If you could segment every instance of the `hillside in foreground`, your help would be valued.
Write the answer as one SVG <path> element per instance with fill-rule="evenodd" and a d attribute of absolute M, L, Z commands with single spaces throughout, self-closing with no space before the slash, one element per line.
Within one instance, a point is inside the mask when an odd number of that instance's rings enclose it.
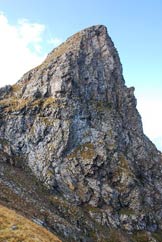
<path fill-rule="evenodd" d="M 19 215 L 13 210 L 12 210 L 0 205 L 0 241 L 15 242 L 25 241 L 28 242 L 62 242 L 56 236 L 51 233 L 41 226 L 38 225 L 34 223 L 20 215 Z"/>

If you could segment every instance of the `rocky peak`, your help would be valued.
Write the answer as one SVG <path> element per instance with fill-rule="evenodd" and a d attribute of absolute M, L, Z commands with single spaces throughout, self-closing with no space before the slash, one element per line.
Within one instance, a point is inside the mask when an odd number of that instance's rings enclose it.
<path fill-rule="evenodd" d="M 154 231 L 162 226 L 161 222 L 162 212 L 160 205 L 162 198 L 162 173 L 161 154 L 151 142 L 143 133 L 141 118 L 136 108 L 136 100 L 134 96 L 134 87 L 126 88 L 122 72 L 122 68 L 118 54 L 111 39 L 108 35 L 106 27 L 98 25 L 86 29 L 74 35 L 50 53 L 42 64 L 25 74 L 16 84 L 11 87 L 0 89 L 0 112 L 1 116 L 0 123 L 0 148 L 8 161 L 18 166 L 28 166 L 36 177 L 52 191 L 58 191 L 68 202 L 84 207 L 89 205 L 89 215 L 101 225 L 119 227 L 128 231 L 141 230 Z"/>
<path fill-rule="evenodd" d="M 102 26 L 94 26 L 84 30 L 74 35 L 61 45 L 52 51 L 47 57 L 43 64 L 29 72 L 23 77 L 19 84 L 25 84 L 22 95 L 23 98 L 33 95 L 43 97 L 51 96 L 55 98 L 63 97 L 72 95 L 80 95 L 87 99 L 91 99 L 92 97 L 101 98 L 106 98 L 106 91 L 103 86 L 111 91 L 113 85 L 121 83 L 122 78 L 122 74 L 120 61 L 118 55 L 109 36 L 108 38 L 106 27 Z M 112 72 L 113 74 L 119 76 L 114 83 L 103 82 L 106 78 L 102 78 L 108 71 L 110 76 Z M 98 78 L 100 78 L 100 82 L 99 84 Z M 94 88 L 90 88 L 92 84 Z M 92 78 L 92 73 L 93 75 L 93 81 Z M 109 88 L 108 84 L 111 85 Z"/>

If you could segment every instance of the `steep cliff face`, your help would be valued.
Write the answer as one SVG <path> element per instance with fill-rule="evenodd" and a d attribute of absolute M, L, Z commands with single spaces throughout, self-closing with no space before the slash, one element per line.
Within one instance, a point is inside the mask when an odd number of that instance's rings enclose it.
<path fill-rule="evenodd" d="M 122 73 L 122 68 L 118 54 L 104 26 L 94 26 L 78 33 L 71 37 L 64 43 L 50 53 L 42 64 L 27 73 L 14 85 L 0 89 L 0 150 L 3 161 L 21 167 L 28 166 L 38 179 L 42 181 L 50 190 L 59 192 L 67 201 L 76 205 L 88 208 L 89 215 L 101 225 L 124 229 L 128 231 L 139 230 L 155 231 L 162 228 L 162 210 L 161 206 L 162 198 L 162 161 L 161 154 L 151 142 L 143 133 L 141 118 L 136 108 L 136 100 L 134 96 L 134 87 L 126 88 Z"/>

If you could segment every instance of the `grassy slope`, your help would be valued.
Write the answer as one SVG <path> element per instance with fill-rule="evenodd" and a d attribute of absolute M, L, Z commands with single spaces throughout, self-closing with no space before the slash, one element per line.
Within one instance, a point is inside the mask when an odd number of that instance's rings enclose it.
<path fill-rule="evenodd" d="M 58 241 L 78 241 L 87 235 L 87 241 L 114 242 L 162 242 L 162 230 L 152 234 L 145 231 L 139 231 L 129 236 L 125 231 L 115 230 L 110 230 L 106 227 L 101 227 L 98 223 L 94 223 L 92 218 L 89 216 L 89 212 L 96 215 L 100 213 L 100 209 L 89 206 L 80 207 L 72 205 L 56 194 L 52 194 L 43 187 L 42 187 L 40 182 L 28 172 L 18 168 L 14 167 L 0 161 L 0 236 L 0 242 L 44 242 L 49 241 L 53 242 Z M 31 220 L 34 219 L 44 222 L 47 228 L 63 240 L 59 240 L 54 237 L 46 239 L 39 231 L 48 231 L 40 227 L 25 219 L 24 216 Z M 12 210 L 6 209 L 6 207 L 13 209 L 23 216 L 18 215 Z M 69 232 L 68 236 L 64 237 L 64 232 Z M 77 232 L 78 227 L 81 229 L 79 235 Z M 15 237 L 21 234 L 21 238 Z M 74 240 L 73 234 L 76 236 Z M 35 236 L 42 236 L 40 238 Z M 33 233 L 33 238 L 31 237 Z M 17 229 L 13 229 L 17 227 Z"/>
<path fill-rule="evenodd" d="M 17 214 L 16 212 L 5 207 L 0 205 L 0 241 L 3 242 L 7 241 L 8 242 L 18 242 L 22 241 L 29 242 L 62 242 L 59 239 L 44 228 L 40 226 Z"/>

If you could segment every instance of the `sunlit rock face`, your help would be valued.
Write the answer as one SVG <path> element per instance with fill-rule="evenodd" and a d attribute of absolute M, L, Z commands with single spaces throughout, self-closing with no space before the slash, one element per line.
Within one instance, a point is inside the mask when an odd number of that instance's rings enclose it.
<path fill-rule="evenodd" d="M 162 226 L 161 222 L 162 216 L 162 161 L 160 153 L 147 137 L 143 133 L 141 118 L 136 108 L 136 100 L 134 96 L 134 87 L 126 88 L 122 73 L 122 68 L 118 54 L 111 39 L 108 34 L 106 27 L 99 25 L 84 30 L 72 36 L 64 43 L 52 51 L 41 65 L 28 72 L 14 85 L 0 89 L 0 151 L 4 158 L 3 161 L 8 162 L 21 167 L 28 166 L 35 175 L 42 182 L 52 191 L 58 191 L 68 202 L 82 206 L 89 206 L 98 209 L 89 209 L 89 215 L 100 224 L 124 229 L 128 231 L 141 230 L 154 231 Z"/>

